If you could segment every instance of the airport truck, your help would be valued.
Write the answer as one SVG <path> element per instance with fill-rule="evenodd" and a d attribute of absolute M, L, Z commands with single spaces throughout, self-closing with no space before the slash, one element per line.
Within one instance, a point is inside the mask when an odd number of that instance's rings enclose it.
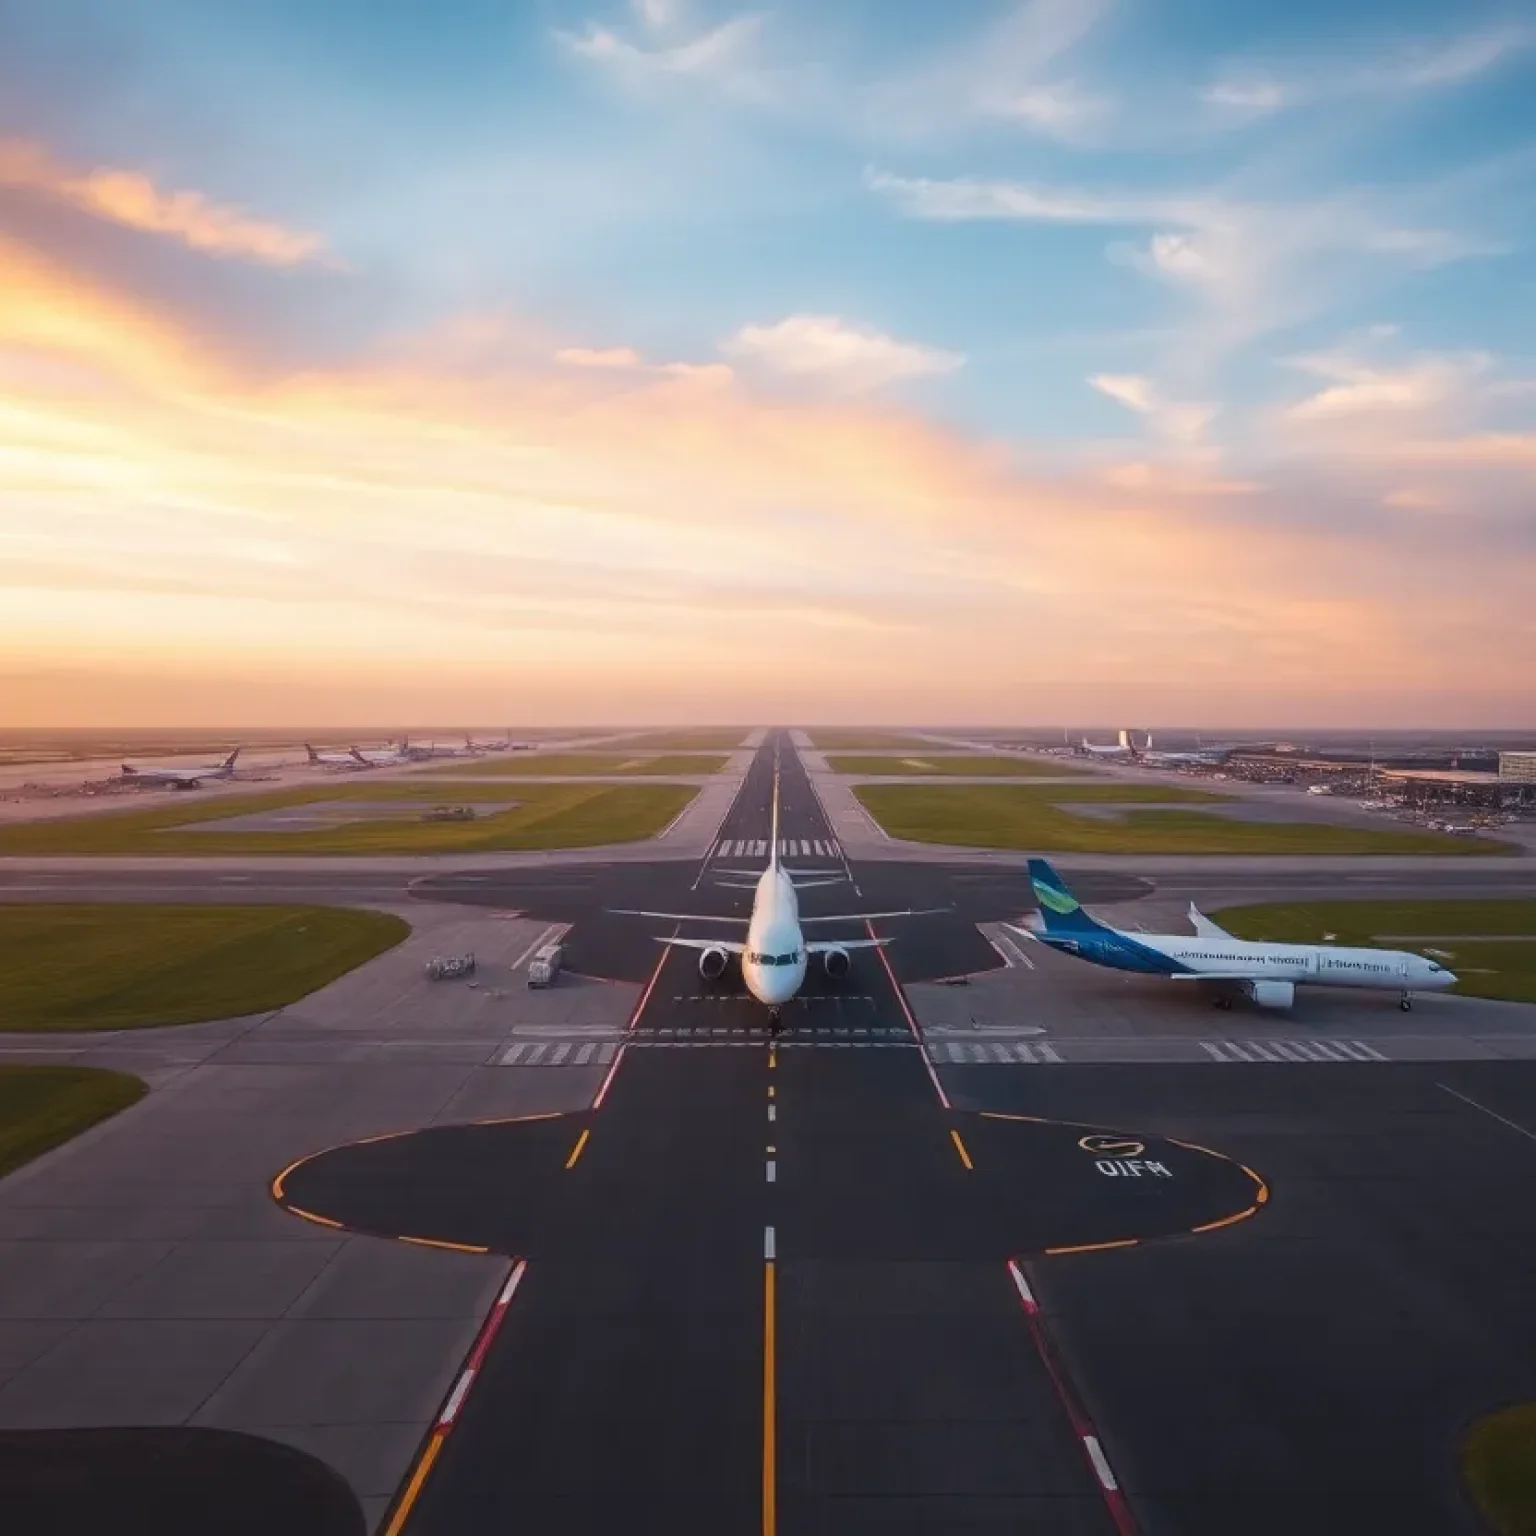
<path fill-rule="evenodd" d="M 527 983 L 530 988 L 543 988 L 552 985 L 557 978 L 563 966 L 565 955 L 564 946 L 557 942 L 542 946 L 534 956 L 529 968 Z"/>

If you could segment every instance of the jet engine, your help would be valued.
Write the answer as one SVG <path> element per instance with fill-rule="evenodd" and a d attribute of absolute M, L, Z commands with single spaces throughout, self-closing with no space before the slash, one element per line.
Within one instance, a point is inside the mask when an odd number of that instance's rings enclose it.
<path fill-rule="evenodd" d="M 730 957 L 726 950 L 711 947 L 700 951 L 698 965 L 699 974 L 705 981 L 713 981 L 718 979 L 724 974 Z"/>
<path fill-rule="evenodd" d="M 1255 981 L 1249 984 L 1249 992 L 1254 1003 L 1261 1008 L 1276 1009 L 1288 1009 L 1293 1006 L 1295 989 L 1294 983 L 1287 981 Z"/>
<path fill-rule="evenodd" d="M 841 948 L 831 948 L 822 952 L 823 969 L 827 977 L 833 980 L 842 980 L 848 976 L 851 964 L 848 952 Z"/>

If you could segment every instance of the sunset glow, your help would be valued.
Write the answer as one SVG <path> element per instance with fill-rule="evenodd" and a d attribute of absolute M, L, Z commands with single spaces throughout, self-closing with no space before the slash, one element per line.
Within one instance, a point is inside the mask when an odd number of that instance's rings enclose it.
<path fill-rule="evenodd" d="M 100 26 L 145 34 L 109 90 L 56 41 L 84 22 L 83 0 L 65 0 L 25 25 L 0 60 L 0 685 L 11 724 L 512 720 L 1175 721 L 1192 724 L 1518 724 L 1528 720 L 1536 623 L 1536 305 L 1531 302 L 1536 32 L 1462 10 L 1376 6 L 1352 13 L 1348 38 L 1313 5 L 1207 35 L 1192 9 L 1151 48 L 1147 18 L 1099 0 L 857 12 L 865 31 L 798 4 L 751 18 L 710 4 L 446 8 L 430 22 L 416 8 L 343 5 L 365 43 L 305 8 L 210 5 L 184 34 L 171 7 L 124 5 Z M 265 88 L 292 61 L 280 104 Z"/>

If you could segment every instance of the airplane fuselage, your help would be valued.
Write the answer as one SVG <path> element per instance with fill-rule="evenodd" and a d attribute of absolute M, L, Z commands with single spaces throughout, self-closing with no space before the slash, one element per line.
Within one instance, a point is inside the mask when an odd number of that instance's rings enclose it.
<path fill-rule="evenodd" d="M 742 980 L 753 997 L 771 1008 L 778 1008 L 797 995 L 805 980 L 808 956 L 799 918 L 798 898 L 791 876 L 775 864 L 762 872 L 756 887 L 745 949 L 741 957 Z"/>
<path fill-rule="evenodd" d="M 1408 952 L 1324 945 L 1273 943 L 1182 935 L 1156 935 L 1105 929 L 1095 932 L 1066 934 L 1041 932 L 1033 935 L 1046 945 L 1108 967 L 1146 974 L 1227 977 L 1238 975 L 1260 980 L 1399 991 L 1441 989 L 1452 985 L 1456 977 L 1425 957 Z"/>

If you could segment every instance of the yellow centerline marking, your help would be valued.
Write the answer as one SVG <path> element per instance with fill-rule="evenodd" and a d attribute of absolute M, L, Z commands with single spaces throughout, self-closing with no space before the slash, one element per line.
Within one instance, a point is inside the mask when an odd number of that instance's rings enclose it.
<path fill-rule="evenodd" d="M 583 1129 L 564 1166 L 566 1170 L 572 1169 L 580 1157 L 588 1140 L 590 1133 L 590 1129 Z"/>
<path fill-rule="evenodd" d="M 290 1205 L 285 1208 L 292 1214 L 314 1223 L 340 1230 L 343 1226 L 339 1221 Z"/>
<path fill-rule="evenodd" d="M 484 1254 L 490 1251 L 487 1247 L 401 1234 L 396 1240 L 409 1244 L 453 1251 Z"/>
<path fill-rule="evenodd" d="M 441 1449 L 443 1438 L 441 1430 L 435 1430 L 421 1455 L 403 1496 L 383 1536 L 399 1536 L 421 1491 L 427 1477 Z"/>
<path fill-rule="evenodd" d="M 765 1265 L 763 1399 L 762 1482 L 762 1536 L 776 1536 L 776 1296 L 775 1263 L 769 1260 Z"/>
<path fill-rule="evenodd" d="M 1213 1230 L 1227 1226 L 1243 1220 L 1255 1214 L 1257 1210 L 1257 1204 L 1242 1211 L 1203 1225 L 1193 1227 L 1189 1229 L 1191 1233 L 1199 1233 Z"/>
<path fill-rule="evenodd" d="M 969 1171 L 974 1167 L 972 1160 L 958 1131 L 952 1128 L 950 1132 L 950 1136 L 965 1169 Z"/>
<path fill-rule="evenodd" d="M 1095 1243 L 1054 1247 L 1048 1247 L 1043 1251 L 1048 1255 L 1056 1255 L 1100 1251 L 1137 1245 L 1140 1239 L 1126 1239 Z"/>

